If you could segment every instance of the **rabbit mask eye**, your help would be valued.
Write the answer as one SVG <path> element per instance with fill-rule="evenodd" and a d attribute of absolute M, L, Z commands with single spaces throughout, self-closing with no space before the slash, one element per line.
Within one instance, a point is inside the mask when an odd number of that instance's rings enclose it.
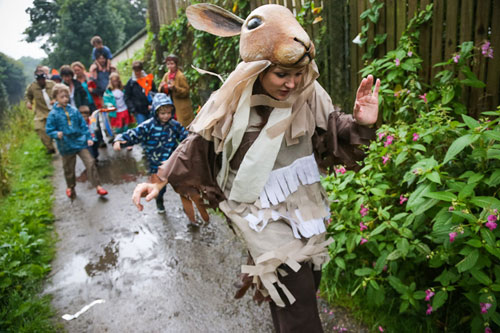
<path fill-rule="evenodd" d="M 262 20 L 260 18 L 256 17 L 255 17 L 251 19 L 250 19 L 247 25 L 248 30 L 252 30 L 262 25 Z"/>

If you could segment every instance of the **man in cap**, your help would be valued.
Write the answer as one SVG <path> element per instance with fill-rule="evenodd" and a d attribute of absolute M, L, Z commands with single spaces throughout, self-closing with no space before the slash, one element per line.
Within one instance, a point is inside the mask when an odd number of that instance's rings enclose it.
<path fill-rule="evenodd" d="M 35 115 L 34 120 L 34 127 L 36 132 L 49 153 L 51 154 L 55 152 L 52 140 L 45 132 L 46 120 L 52 107 L 52 102 L 50 97 L 52 94 L 52 89 L 56 82 L 49 80 L 41 65 L 37 67 L 34 73 L 35 81 L 28 86 L 25 92 L 25 99 L 28 109 L 33 110 Z"/>

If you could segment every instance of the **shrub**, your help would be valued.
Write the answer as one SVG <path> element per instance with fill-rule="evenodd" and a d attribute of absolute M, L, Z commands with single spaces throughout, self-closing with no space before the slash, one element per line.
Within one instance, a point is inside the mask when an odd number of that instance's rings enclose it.
<path fill-rule="evenodd" d="M 332 260 L 325 269 L 325 288 L 328 296 L 348 295 L 362 298 L 366 309 L 380 309 L 386 321 L 372 324 L 392 325 L 399 331 L 467 331 L 484 332 L 486 328 L 500 325 L 500 315 L 497 311 L 497 297 L 500 290 L 500 232 L 497 226 L 500 207 L 499 193 L 500 177 L 500 110 L 485 112 L 478 121 L 466 115 L 466 108 L 460 101 L 463 86 L 484 87 L 468 67 L 481 51 L 470 42 L 463 43 L 456 54 L 446 62 L 435 65 L 441 68 L 430 86 L 425 86 L 419 78 L 422 62 L 417 53 L 418 26 L 430 18 L 432 6 L 412 19 L 397 48 L 380 59 L 375 60 L 363 70 L 363 75 L 372 74 L 382 80 L 380 108 L 386 123 L 377 131 L 378 139 L 369 145 L 362 169 L 356 173 L 339 167 L 322 181 L 330 197 L 332 216 L 328 229 L 335 242 L 330 248 Z"/>

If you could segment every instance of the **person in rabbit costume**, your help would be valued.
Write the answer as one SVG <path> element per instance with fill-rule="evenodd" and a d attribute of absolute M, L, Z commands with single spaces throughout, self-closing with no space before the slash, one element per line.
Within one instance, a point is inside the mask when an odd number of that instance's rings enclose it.
<path fill-rule="evenodd" d="M 202 212 L 205 207 L 218 207 L 228 217 L 230 226 L 245 243 L 250 255 L 249 264 L 242 266 L 242 272 L 256 287 L 256 296 L 270 300 L 273 321 L 277 332 L 305 331 L 322 332 L 315 296 L 321 274 L 321 266 L 329 260 L 328 246 L 333 240 L 327 239 L 325 221 L 330 217 L 328 199 L 320 183 L 319 166 L 326 167 L 341 163 L 351 168 L 360 167 L 357 163 L 364 156 L 358 145 L 368 144 L 375 134 L 371 127 L 377 120 L 379 80 L 374 84 L 373 76 L 363 79 L 357 93 L 353 115 L 344 114 L 332 104 L 331 99 L 315 79 L 320 75 L 314 60 L 315 48 L 309 37 L 287 8 L 279 5 L 265 5 L 255 9 L 245 21 L 214 5 L 199 4 L 188 7 L 186 12 L 192 27 L 220 36 L 230 36 L 241 34 L 240 51 L 242 61 L 230 75 L 221 88 L 213 94 L 189 127 L 190 134 L 158 171 L 156 182 L 139 184 L 134 191 L 133 202 L 141 209 L 140 197 L 146 196 L 148 202 L 169 182 L 185 201 L 192 200 Z M 192 208 L 185 204 L 186 213 L 192 214 Z M 245 283 L 241 289 L 246 290 L 249 284 Z"/>

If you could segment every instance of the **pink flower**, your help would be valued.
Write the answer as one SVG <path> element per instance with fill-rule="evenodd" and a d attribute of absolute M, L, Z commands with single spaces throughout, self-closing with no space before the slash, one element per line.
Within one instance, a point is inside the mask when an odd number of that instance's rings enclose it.
<path fill-rule="evenodd" d="M 496 222 L 497 220 L 497 216 L 492 214 L 490 215 L 489 215 L 487 219 L 489 223 L 490 222 Z"/>
<path fill-rule="evenodd" d="M 362 217 L 366 216 L 368 214 L 369 210 L 369 209 L 362 204 L 361 205 L 360 213 Z"/>
<path fill-rule="evenodd" d="M 387 134 L 384 132 L 382 132 L 378 134 L 379 140 L 380 140 Z"/>
<path fill-rule="evenodd" d="M 368 241 L 367 239 L 363 238 L 361 238 L 360 245 L 362 245 Z"/>
<path fill-rule="evenodd" d="M 414 141 L 418 141 L 419 137 L 419 134 L 417 133 L 413 133 L 413 139 L 412 140 Z"/>
<path fill-rule="evenodd" d="M 450 233 L 449 234 L 449 239 L 450 243 L 454 242 L 455 238 L 457 235 L 457 233 L 456 232 L 452 232 Z"/>
<path fill-rule="evenodd" d="M 394 93 L 394 97 L 399 97 L 401 91 L 397 91 Z"/>
<path fill-rule="evenodd" d="M 384 164 L 385 164 L 390 160 L 390 156 L 388 155 L 386 155 L 382 157 L 383 163 Z"/>
<path fill-rule="evenodd" d="M 488 310 L 491 306 L 491 304 L 489 303 L 480 303 L 481 310 L 481 314 L 482 313 L 484 314 L 488 312 Z"/>
<path fill-rule="evenodd" d="M 393 143 L 394 137 L 392 135 L 388 135 L 390 136 L 387 136 L 386 141 L 384 143 L 384 147 L 386 147 Z"/>
<path fill-rule="evenodd" d="M 395 64 L 396 66 L 400 66 L 400 59 L 396 58 L 395 60 Z"/>
<path fill-rule="evenodd" d="M 458 63 L 460 58 L 460 56 L 461 55 L 457 54 L 453 57 L 453 61 L 456 63 Z"/>
<path fill-rule="evenodd" d="M 497 228 L 497 223 L 493 222 L 488 222 L 484 225 L 492 231 Z"/>
<path fill-rule="evenodd" d="M 382 326 L 378 326 L 378 329 L 380 332 L 384 332 L 384 330 Z"/>
<path fill-rule="evenodd" d="M 407 56 L 410 57 L 413 55 L 412 51 L 408 51 Z"/>
<path fill-rule="evenodd" d="M 454 211 L 454 207 L 452 206 L 450 206 L 448 210 L 451 212 L 452 211 Z"/>
<path fill-rule="evenodd" d="M 428 288 L 425 292 L 426 294 L 425 301 L 430 301 L 430 300 L 435 294 L 434 292 L 429 289 Z"/>
<path fill-rule="evenodd" d="M 485 329 L 485 333 L 493 333 L 493 332 L 490 327 L 486 327 Z"/>
<path fill-rule="evenodd" d="M 485 57 L 489 58 L 493 58 L 493 49 L 489 41 L 485 41 L 485 43 L 481 46 L 482 54 Z"/>
<path fill-rule="evenodd" d="M 400 195 L 400 205 L 401 205 L 409 199 L 407 198 L 402 195 Z"/>
<path fill-rule="evenodd" d="M 422 94 L 424 95 L 419 95 L 420 100 L 421 98 L 427 105 L 428 101 L 426 95 L 426 93 Z"/>
<path fill-rule="evenodd" d="M 360 230 L 361 232 L 367 229 L 369 228 L 367 226 L 362 223 L 364 222 L 360 222 L 359 224 Z"/>
<path fill-rule="evenodd" d="M 346 170 L 345 167 L 341 166 L 343 167 L 337 168 L 335 168 L 335 171 L 338 175 L 338 173 L 345 174 Z"/>
<path fill-rule="evenodd" d="M 431 305 L 429 304 L 427 304 L 427 306 L 426 315 L 430 315 L 432 313 L 433 309 Z"/>

